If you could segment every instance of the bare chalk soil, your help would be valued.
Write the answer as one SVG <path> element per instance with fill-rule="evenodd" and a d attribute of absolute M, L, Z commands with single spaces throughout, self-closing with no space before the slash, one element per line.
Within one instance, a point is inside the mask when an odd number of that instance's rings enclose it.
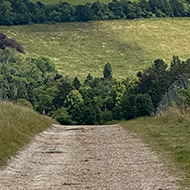
<path fill-rule="evenodd" d="M 178 189 L 175 183 L 175 178 L 169 175 L 163 165 L 159 162 L 158 158 L 149 148 L 133 135 L 118 125 L 106 126 L 68 126 L 54 125 L 51 128 L 36 136 L 34 140 L 14 158 L 10 162 L 7 166 L 0 171 L 0 190 L 174 190 Z"/>

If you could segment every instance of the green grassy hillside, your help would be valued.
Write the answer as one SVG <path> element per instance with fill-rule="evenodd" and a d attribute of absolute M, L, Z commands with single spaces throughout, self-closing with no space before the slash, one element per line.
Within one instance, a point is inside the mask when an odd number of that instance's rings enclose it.
<path fill-rule="evenodd" d="M 156 151 L 159 155 L 161 159 L 169 169 L 170 172 L 178 177 L 179 181 L 179 184 L 181 184 L 183 190 L 190 187 L 190 179 L 189 181 L 190 175 L 190 112 L 181 111 L 175 108 L 172 108 L 167 112 L 160 116 L 149 118 L 141 118 L 122 123 L 122 125 L 128 129 L 128 130 L 133 132 L 152 148 L 152 150 Z"/>
<path fill-rule="evenodd" d="M 35 25 L 13 26 L 0 26 L 0 31 L 6 33 L 8 37 L 14 38 L 24 46 L 27 55 L 32 56 L 38 56 L 43 55 L 52 58 L 56 64 L 59 71 L 64 75 L 77 76 L 83 79 L 90 73 L 95 76 L 101 76 L 102 74 L 103 66 L 108 62 L 110 62 L 113 68 L 114 77 L 124 78 L 130 75 L 135 75 L 138 71 L 146 68 L 152 64 L 155 59 L 161 58 L 169 63 L 173 55 L 179 55 L 182 60 L 190 57 L 190 37 L 189 33 L 190 29 L 190 19 L 148 19 L 146 20 L 131 20 L 90 22 L 66 23 L 60 23 L 49 25 Z"/>
<path fill-rule="evenodd" d="M 50 126 L 52 124 L 57 122 L 51 119 L 40 115 L 33 111 L 28 108 L 22 107 L 17 106 L 10 103 L 0 102 L 0 167 L 5 164 L 10 157 L 16 154 L 17 151 L 30 141 L 32 137 L 39 132 L 43 131 L 44 130 Z"/>

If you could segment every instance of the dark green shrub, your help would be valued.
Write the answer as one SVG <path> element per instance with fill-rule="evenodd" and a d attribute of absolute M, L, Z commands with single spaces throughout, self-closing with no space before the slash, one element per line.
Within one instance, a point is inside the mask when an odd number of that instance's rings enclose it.
<path fill-rule="evenodd" d="M 125 94 L 122 99 L 121 105 L 121 109 L 123 117 L 123 118 L 129 120 L 127 119 L 131 119 L 134 118 L 136 114 L 135 109 L 135 97 L 137 97 L 133 94 L 127 95 L 129 94 Z"/>
<path fill-rule="evenodd" d="M 100 113 L 100 123 L 103 124 L 109 121 L 113 120 L 113 116 L 111 111 L 107 110 L 103 111 Z"/>
<path fill-rule="evenodd" d="M 87 97 L 84 98 L 84 103 L 82 107 L 81 106 L 82 118 L 82 123 L 84 124 L 91 125 L 98 124 L 100 120 L 100 112 L 98 108 L 94 99 L 91 99 Z"/>
<path fill-rule="evenodd" d="M 109 63 L 107 63 L 104 67 L 103 73 L 104 79 L 112 79 L 112 71 L 111 64 Z"/>
<path fill-rule="evenodd" d="M 121 120 L 123 118 L 122 111 L 122 107 L 121 106 L 118 106 L 114 107 L 112 111 L 113 119 L 116 120 Z"/>
<path fill-rule="evenodd" d="M 72 124 L 71 118 L 70 117 L 68 113 L 66 108 L 65 107 L 61 107 L 61 108 L 57 110 L 54 112 L 52 117 L 57 120 L 60 124 L 67 125 Z"/>
<path fill-rule="evenodd" d="M 154 109 L 153 105 L 152 100 L 148 94 L 138 94 L 135 99 L 135 108 L 136 116 L 150 116 Z"/>

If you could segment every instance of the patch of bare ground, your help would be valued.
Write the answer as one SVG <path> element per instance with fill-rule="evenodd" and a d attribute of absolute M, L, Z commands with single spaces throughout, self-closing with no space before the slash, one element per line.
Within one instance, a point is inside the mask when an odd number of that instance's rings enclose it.
<path fill-rule="evenodd" d="M 23 150 L 14 158 L 10 162 L 7 167 L 3 168 L 0 172 L 0 189 L 3 190 L 85 190 L 146 190 L 175 190 L 179 188 L 175 184 L 176 179 L 168 174 L 162 163 L 159 162 L 158 158 L 149 148 L 133 135 L 118 125 L 106 126 L 66 126 L 54 125 L 48 130 L 40 134 Z"/>

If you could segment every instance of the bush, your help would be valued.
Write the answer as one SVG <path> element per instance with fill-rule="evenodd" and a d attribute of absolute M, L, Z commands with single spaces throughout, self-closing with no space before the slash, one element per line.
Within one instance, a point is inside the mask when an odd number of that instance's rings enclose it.
<path fill-rule="evenodd" d="M 65 107 L 61 107 L 61 108 L 57 110 L 54 112 L 52 117 L 57 120 L 60 124 L 67 125 L 72 124 L 71 118 L 70 117 L 68 113 L 66 108 Z"/>
<path fill-rule="evenodd" d="M 116 120 L 121 120 L 123 117 L 122 113 L 122 109 L 121 106 L 118 106 L 114 107 L 112 111 L 113 119 Z"/>
<path fill-rule="evenodd" d="M 131 95 L 125 94 L 122 99 L 121 106 L 122 108 L 121 109 L 123 117 L 123 118 L 127 120 L 130 119 L 134 118 L 136 114 L 135 109 L 135 96 L 136 95 L 132 94 Z"/>
<path fill-rule="evenodd" d="M 112 120 L 113 119 L 112 112 L 108 110 L 106 110 L 100 113 L 100 124 L 103 124 L 107 122 Z"/>
<path fill-rule="evenodd" d="M 148 94 L 138 94 L 135 99 L 135 108 L 136 116 L 150 116 L 154 109 L 153 105 L 152 100 Z"/>
<path fill-rule="evenodd" d="M 178 90 L 180 91 L 180 99 L 183 105 L 185 105 L 190 106 L 190 88 L 186 89 L 182 89 Z"/>

